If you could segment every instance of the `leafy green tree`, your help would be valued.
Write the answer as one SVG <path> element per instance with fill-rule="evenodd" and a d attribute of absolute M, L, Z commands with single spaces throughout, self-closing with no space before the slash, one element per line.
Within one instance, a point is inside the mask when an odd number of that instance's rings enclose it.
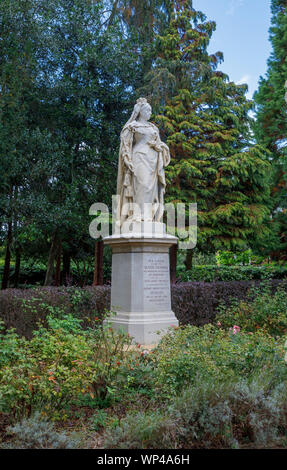
<path fill-rule="evenodd" d="M 2 96 L 1 101 L 1 163 L 5 180 L 1 186 L 1 209 L 5 224 L 10 258 L 13 242 L 12 227 L 16 220 L 18 243 L 27 248 L 27 240 L 36 250 L 50 243 L 46 279 L 45 283 L 51 285 L 55 260 L 60 254 L 72 256 L 85 255 L 93 256 L 94 244 L 88 233 L 90 204 L 97 201 L 111 203 L 111 194 L 115 192 L 119 134 L 132 100 L 133 84 L 137 77 L 137 63 L 118 28 L 105 26 L 103 19 L 103 3 L 89 0 L 52 0 L 48 2 L 32 0 L 25 2 L 15 0 L 1 4 L 5 42 L 1 42 L 4 58 L 0 70 Z M 17 200 L 17 213 L 9 207 Z M 3 288 L 7 287 L 8 271 Z"/>
<path fill-rule="evenodd" d="M 29 0 L 22 2 L 15 0 L 8 1 L 4 0 L 0 5 L 0 29 L 1 33 L 0 50 L 0 223 L 5 229 L 6 247 L 4 271 L 2 282 L 2 288 L 7 288 L 10 270 L 11 253 L 14 245 L 16 249 L 17 261 L 19 267 L 19 246 L 15 241 L 15 234 L 19 232 L 22 191 L 27 182 L 30 169 L 30 158 L 29 151 L 31 136 L 29 129 L 30 112 L 34 89 L 33 84 L 37 73 L 35 55 L 37 41 L 40 37 L 38 25 L 32 20 L 36 10 L 36 4 Z"/>
<path fill-rule="evenodd" d="M 272 230 L 272 235 L 268 241 L 269 249 L 275 259 L 287 259 L 287 142 L 287 105 L 285 100 L 287 73 L 287 0 L 272 0 L 271 6 L 272 12 L 272 25 L 270 29 L 270 38 L 273 49 L 271 56 L 268 61 L 268 68 L 266 76 L 260 78 L 259 88 L 254 97 L 256 104 L 256 117 L 255 134 L 258 142 L 266 146 L 270 152 L 270 159 L 272 166 L 272 173 L 270 207 L 272 213 L 272 217 L 269 223 Z"/>
<path fill-rule="evenodd" d="M 130 53 L 116 28 L 110 29 L 102 28 L 102 6 L 99 1 L 96 6 L 91 0 L 79 1 L 50 2 L 45 17 L 47 24 L 46 43 L 49 49 L 45 66 L 46 75 L 42 89 L 39 81 L 41 95 L 45 97 L 38 105 L 38 114 L 41 127 L 49 132 L 51 145 L 55 150 L 48 160 L 48 170 L 46 178 L 39 179 L 37 167 L 41 169 L 47 167 L 47 156 L 43 151 L 35 167 L 35 177 L 33 181 L 34 193 L 39 195 L 42 209 L 39 213 L 39 223 L 51 240 L 51 245 L 45 284 L 52 283 L 53 264 L 62 244 L 73 253 L 76 245 L 84 247 L 93 254 L 93 242 L 88 233 L 89 218 L 88 213 L 90 205 L 96 201 L 111 202 L 111 195 L 115 190 L 118 138 L 121 126 L 126 118 L 124 111 L 130 104 L 131 96 L 130 85 L 136 73 L 136 66 Z M 44 193 L 45 199 L 41 200 Z"/>

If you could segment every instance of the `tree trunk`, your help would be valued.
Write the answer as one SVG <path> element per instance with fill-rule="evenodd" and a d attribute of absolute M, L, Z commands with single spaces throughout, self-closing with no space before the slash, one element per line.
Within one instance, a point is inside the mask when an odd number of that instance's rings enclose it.
<path fill-rule="evenodd" d="M 98 285 L 98 255 L 97 257 L 98 249 L 98 242 L 95 243 L 95 248 L 94 265 L 94 269 L 93 284 L 91 285 L 95 286 Z"/>
<path fill-rule="evenodd" d="M 103 260 L 104 244 L 102 240 L 101 239 L 98 243 L 98 285 L 103 285 Z"/>
<path fill-rule="evenodd" d="M 113 24 L 115 17 L 117 13 L 118 4 L 118 0 L 115 0 L 113 3 L 112 11 L 109 19 L 108 26 L 109 27 L 111 27 Z"/>
<path fill-rule="evenodd" d="M 71 258 L 70 253 L 64 252 L 63 255 L 63 267 L 62 276 L 63 282 L 66 286 L 69 283 L 71 267 Z"/>
<path fill-rule="evenodd" d="M 59 245 L 60 243 L 58 239 L 56 234 L 53 235 L 53 236 L 49 254 L 48 262 L 44 286 L 48 286 L 52 285 L 53 281 L 54 265 L 55 260 L 59 250 Z"/>
<path fill-rule="evenodd" d="M 11 256 L 12 233 L 12 222 L 11 218 L 8 222 L 7 245 L 6 243 L 6 247 L 5 258 L 4 267 L 1 288 L 3 290 L 7 288 L 9 283 L 10 268 Z"/>
<path fill-rule="evenodd" d="M 178 245 L 176 244 L 170 248 L 170 280 L 173 285 L 176 281 L 176 275 L 177 259 L 177 255 Z"/>
<path fill-rule="evenodd" d="M 16 251 L 16 260 L 15 264 L 14 281 L 14 287 L 17 288 L 19 284 L 20 271 L 21 257 L 21 252 L 19 248 L 17 248 Z"/>
<path fill-rule="evenodd" d="M 61 281 L 61 261 L 62 251 L 61 242 L 59 242 L 59 247 L 57 255 L 56 269 L 55 280 L 55 285 L 58 287 L 60 285 Z"/>
<path fill-rule="evenodd" d="M 97 241 L 95 247 L 95 254 L 94 273 L 93 284 L 94 286 L 99 285 L 103 285 L 103 251 L 104 245 L 102 239 L 101 241 Z"/>
<path fill-rule="evenodd" d="M 192 268 L 193 252 L 193 251 L 194 250 L 190 249 L 188 250 L 187 251 L 187 256 L 186 254 L 185 264 L 186 270 L 191 270 Z"/>

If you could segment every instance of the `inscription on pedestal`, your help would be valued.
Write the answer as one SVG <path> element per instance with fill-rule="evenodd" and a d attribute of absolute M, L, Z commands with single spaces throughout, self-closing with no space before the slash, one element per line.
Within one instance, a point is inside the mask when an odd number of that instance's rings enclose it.
<path fill-rule="evenodd" d="M 170 279 L 168 255 L 164 254 L 151 254 L 146 256 L 145 256 L 143 268 L 144 300 L 145 307 L 152 311 L 161 310 L 170 310 L 171 306 L 170 301 Z"/>

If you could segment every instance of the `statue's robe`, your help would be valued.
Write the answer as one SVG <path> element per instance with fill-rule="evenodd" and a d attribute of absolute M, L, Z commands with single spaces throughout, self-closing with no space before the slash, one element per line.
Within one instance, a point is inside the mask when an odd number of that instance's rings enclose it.
<path fill-rule="evenodd" d="M 117 222 L 121 225 L 128 218 L 133 219 L 133 204 L 143 200 L 147 203 L 151 203 L 153 207 L 153 218 L 156 222 L 161 220 L 163 213 L 164 196 L 166 184 L 164 169 L 170 162 L 170 154 L 167 145 L 161 142 L 158 129 L 154 124 L 148 123 L 153 132 L 153 140 L 150 145 L 151 149 L 156 152 L 156 160 L 151 156 L 155 152 L 148 153 L 136 152 L 133 155 L 134 133 L 143 125 L 137 121 L 133 121 L 126 124 L 121 133 L 121 141 L 119 154 L 117 188 L 117 194 L 119 198 L 117 210 Z M 134 173 L 128 168 L 127 163 L 136 165 Z"/>

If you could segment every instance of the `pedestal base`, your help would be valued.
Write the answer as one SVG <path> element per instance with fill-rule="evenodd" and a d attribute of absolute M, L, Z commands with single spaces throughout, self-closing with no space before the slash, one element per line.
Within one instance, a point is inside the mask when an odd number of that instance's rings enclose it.
<path fill-rule="evenodd" d="M 177 320 L 172 310 L 167 312 L 158 312 L 155 319 L 154 312 L 117 312 L 115 317 L 111 317 L 108 321 L 115 330 L 123 330 L 135 339 L 137 343 L 144 345 L 157 344 L 162 336 L 166 333 L 170 327 L 179 325 Z"/>
<path fill-rule="evenodd" d="M 121 328 L 133 336 L 138 343 L 143 344 L 157 343 L 162 335 L 166 333 L 169 327 L 178 325 L 178 321 L 171 309 L 170 276 L 169 267 L 169 247 L 177 242 L 177 238 L 169 235 L 158 238 L 142 236 L 141 238 L 135 237 L 115 236 L 104 238 L 104 242 L 112 247 L 112 278 L 111 301 L 111 311 L 116 313 L 109 320 L 115 329 Z"/>

